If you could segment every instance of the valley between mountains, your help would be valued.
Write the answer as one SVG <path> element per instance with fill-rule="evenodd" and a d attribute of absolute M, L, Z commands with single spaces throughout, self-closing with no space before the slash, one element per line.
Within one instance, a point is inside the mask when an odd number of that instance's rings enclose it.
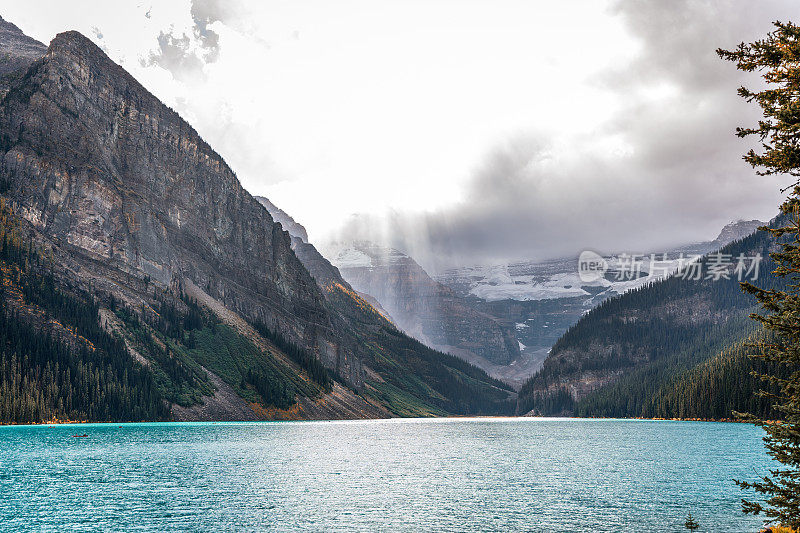
<path fill-rule="evenodd" d="M 760 221 L 740 221 L 727 226 L 716 240 L 667 250 L 661 274 L 644 270 L 631 280 L 622 278 L 620 253 L 603 254 L 611 267 L 603 277 L 588 284 L 578 279 L 577 258 L 453 269 L 431 275 L 409 255 L 381 244 L 364 241 L 329 243 L 318 250 L 301 224 L 265 197 L 252 197 L 220 155 L 187 123 L 79 32 L 62 32 L 47 46 L 26 36 L 13 24 L 0 18 L 0 329 L 0 423 L 65 421 L 338 419 L 419 416 L 516 414 L 727 418 L 733 410 L 769 411 L 766 405 L 754 402 L 742 343 L 759 334 L 746 320 L 754 305 L 735 282 L 690 282 L 674 276 L 684 255 L 759 253 L 766 257 L 776 244 L 756 229 Z M 768 263 L 762 270 L 769 286 Z"/>

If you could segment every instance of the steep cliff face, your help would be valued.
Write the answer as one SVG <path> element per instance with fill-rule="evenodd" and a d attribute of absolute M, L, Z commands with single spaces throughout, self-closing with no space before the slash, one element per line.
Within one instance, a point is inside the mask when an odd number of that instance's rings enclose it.
<path fill-rule="evenodd" d="M 180 285 L 186 279 L 249 320 L 262 322 L 281 332 L 293 342 L 313 350 L 326 365 L 357 387 L 363 382 L 359 358 L 352 355 L 353 343 L 339 333 L 335 319 L 324 309 L 322 293 L 291 250 L 289 237 L 271 218 L 268 212 L 242 188 L 233 172 L 184 120 L 164 105 L 90 41 L 75 31 L 57 35 L 42 58 L 36 61 L 22 79 L 15 81 L 0 110 L 0 147 L 3 153 L 0 171 L 21 214 L 39 230 L 86 259 L 118 271 L 143 274 L 165 286 Z"/>
<path fill-rule="evenodd" d="M 393 323 L 391 316 L 382 306 L 376 298 L 366 293 L 355 291 L 352 287 L 342 276 L 338 268 L 332 265 L 312 244 L 305 242 L 299 237 L 292 235 L 292 249 L 303 264 L 325 293 L 330 294 L 333 287 L 340 286 L 348 291 L 352 291 L 372 307 L 386 320 Z"/>
<path fill-rule="evenodd" d="M 520 355 L 519 346 L 510 327 L 500 323 L 497 319 L 475 309 L 445 286 L 435 281 L 411 258 L 399 251 L 364 242 L 334 249 L 330 253 L 332 261 L 339 269 L 345 279 L 358 291 L 374 296 L 388 312 L 398 326 L 410 335 L 429 345 L 460 356 L 481 366 L 481 359 L 500 365 L 507 364 Z"/>
<path fill-rule="evenodd" d="M 291 238 L 292 248 L 298 258 L 316 281 L 325 294 L 329 288 L 335 285 L 340 285 L 349 290 L 354 290 L 341 275 L 340 271 L 327 260 L 309 241 L 305 227 L 296 221 L 291 216 L 265 197 L 261 196 L 254 197 L 266 208 L 274 220 L 282 226 L 284 230 L 288 232 Z M 389 321 L 391 321 L 390 315 L 372 295 L 355 291 L 365 301 Z"/>

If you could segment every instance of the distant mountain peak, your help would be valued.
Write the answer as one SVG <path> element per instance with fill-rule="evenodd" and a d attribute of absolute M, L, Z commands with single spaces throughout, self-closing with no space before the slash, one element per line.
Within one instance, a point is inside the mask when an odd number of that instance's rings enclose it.
<path fill-rule="evenodd" d="M 76 30 L 70 30 L 56 34 L 47 47 L 46 53 L 48 57 L 58 58 L 60 65 L 67 64 L 68 60 L 80 59 L 91 65 L 93 71 L 103 71 L 123 78 L 125 82 L 133 85 L 147 92 L 152 98 L 157 99 L 151 94 L 129 73 L 112 59 L 92 40 Z"/>
<path fill-rule="evenodd" d="M 57 46 L 63 43 L 74 43 L 89 44 L 101 51 L 92 41 L 77 30 L 66 30 L 68 31 L 61 32 L 56 35 L 51 42 L 50 46 Z"/>
<path fill-rule="evenodd" d="M 287 213 L 278 207 L 267 198 L 262 196 L 255 196 L 255 199 L 265 207 L 272 217 L 274 221 L 280 223 L 283 229 L 288 232 L 293 237 L 299 238 L 305 243 L 309 243 L 309 239 L 305 227 L 297 222 Z"/>
<path fill-rule="evenodd" d="M 724 226 L 715 240 L 711 243 L 714 248 L 720 248 L 732 242 L 743 238 L 751 234 L 756 231 L 758 227 L 768 224 L 759 220 L 746 220 L 740 219 L 735 221 L 730 222 Z"/>
<path fill-rule="evenodd" d="M 0 57 L 0 78 L 24 69 L 46 53 L 47 47 L 42 43 L 26 35 L 14 24 L 0 17 L 0 49 L 2 53 Z M 9 82 L 5 80 L 0 79 L 0 97 L 4 94 Z"/>
<path fill-rule="evenodd" d="M 77 30 L 71 30 L 59 33 L 51 40 L 47 48 L 47 52 L 62 51 L 74 51 L 83 54 L 102 56 L 110 62 L 112 61 L 99 46 L 90 39 Z"/>

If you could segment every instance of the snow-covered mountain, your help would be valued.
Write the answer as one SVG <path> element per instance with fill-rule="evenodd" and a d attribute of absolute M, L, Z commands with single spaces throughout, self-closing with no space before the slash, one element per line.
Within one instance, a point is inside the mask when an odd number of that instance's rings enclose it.
<path fill-rule="evenodd" d="M 473 296 L 489 302 L 505 300 L 525 301 L 576 298 L 601 299 L 621 293 L 673 273 L 682 265 L 702 254 L 691 254 L 672 252 L 668 254 L 648 255 L 615 255 L 602 257 L 609 267 L 604 276 L 596 280 L 586 281 L 581 279 L 578 270 L 578 258 L 561 259 L 538 262 L 521 262 L 504 265 L 477 266 L 450 270 L 435 278 L 464 296 Z M 593 306 L 593 302 L 589 301 L 587 306 Z"/>

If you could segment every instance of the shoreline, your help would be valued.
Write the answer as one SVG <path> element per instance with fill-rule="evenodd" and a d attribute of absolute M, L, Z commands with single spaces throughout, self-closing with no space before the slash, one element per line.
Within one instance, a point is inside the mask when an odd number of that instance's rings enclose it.
<path fill-rule="evenodd" d="M 97 421 L 83 420 L 79 421 L 67 420 L 56 420 L 43 422 L 5 423 L 0 423 L 0 427 L 30 426 L 35 427 L 47 426 L 92 425 L 169 424 L 194 424 L 198 423 L 207 424 L 247 423 L 312 422 L 351 422 L 375 420 L 421 420 L 472 419 L 515 420 L 525 419 L 536 420 L 612 420 L 665 421 L 691 422 L 752 424 L 752 422 L 736 418 L 726 418 L 718 419 L 693 417 L 689 418 L 606 417 L 534 416 L 470 415 L 455 415 L 440 417 L 391 417 L 378 419 L 364 418 L 341 419 L 273 420 L 222 420 L 190 421 L 162 420 L 144 421 Z M 765 421 L 772 424 L 778 421 Z"/>

